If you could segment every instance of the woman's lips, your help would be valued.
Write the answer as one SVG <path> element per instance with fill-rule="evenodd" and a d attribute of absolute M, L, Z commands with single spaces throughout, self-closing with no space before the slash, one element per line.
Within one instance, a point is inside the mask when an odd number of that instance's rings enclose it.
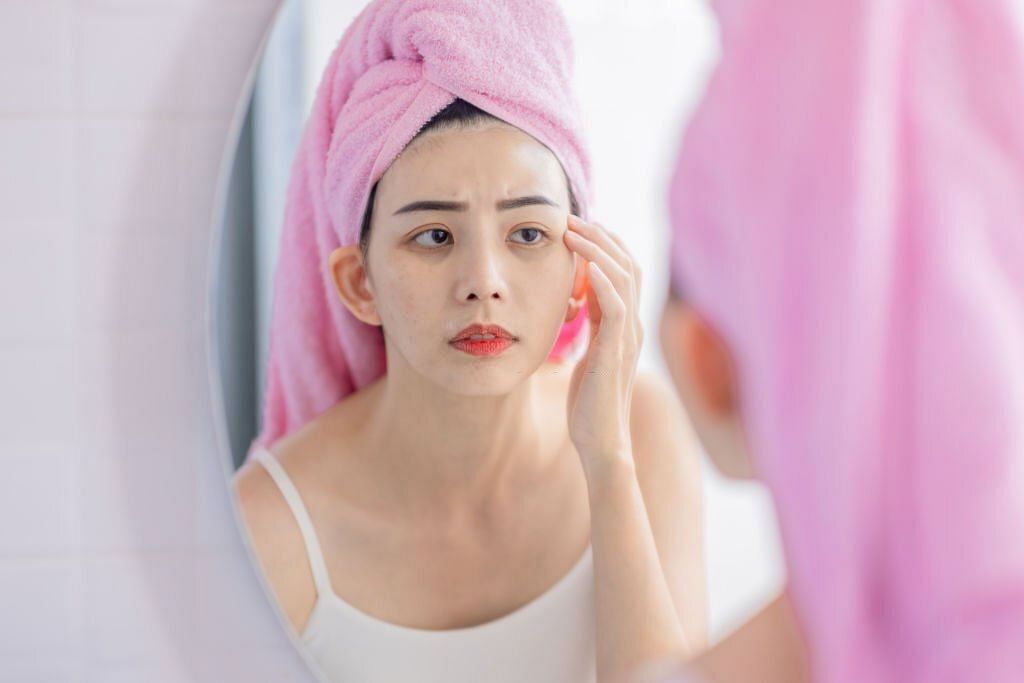
<path fill-rule="evenodd" d="M 500 354 L 517 341 L 516 337 L 499 325 L 487 323 L 473 323 L 462 330 L 449 343 L 457 349 L 475 356 L 495 356 Z"/>
<path fill-rule="evenodd" d="M 475 339 L 467 338 L 455 340 L 449 343 L 454 347 L 459 350 L 474 356 L 497 356 L 503 352 L 515 342 L 511 339 L 500 337 L 496 337 L 492 339 Z"/>

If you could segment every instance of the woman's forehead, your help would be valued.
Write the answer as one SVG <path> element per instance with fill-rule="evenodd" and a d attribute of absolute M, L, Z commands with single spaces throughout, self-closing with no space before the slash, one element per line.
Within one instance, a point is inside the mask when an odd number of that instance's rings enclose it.
<path fill-rule="evenodd" d="M 476 193 L 509 197 L 527 194 L 545 194 L 558 203 L 563 203 L 567 191 L 564 173 L 557 159 L 549 149 L 527 134 L 506 124 L 495 122 L 491 124 L 431 131 L 414 141 L 393 163 L 381 179 L 380 191 L 385 197 L 417 193 L 431 196 L 422 198 L 455 199 Z"/>

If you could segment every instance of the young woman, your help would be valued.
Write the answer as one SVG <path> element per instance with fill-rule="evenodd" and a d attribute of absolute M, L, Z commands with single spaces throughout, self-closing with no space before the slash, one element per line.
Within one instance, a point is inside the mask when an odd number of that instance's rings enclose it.
<path fill-rule="evenodd" d="M 822 3 L 802 0 L 753 0 L 735 8 L 720 4 L 724 56 L 685 138 L 672 184 L 672 294 L 661 321 L 662 350 L 706 451 L 727 474 L 755 475 L 769 486 L 778 514 L 789 578 L 786 592 L 747 624 L 663 681 L 871 683 L 1009 683 L 1024 680 L 1024 236 L 1024 48 L 1009 4 L 1000 0 L 967 0 Z"/>
<path fill-rule="evenodd" d="M 332 214 L 325 238 L 287 227 L 275 305 L 302 304 L 293 324 L 275 326 L 282 340 L 270 352 L 299 348 L 290 371 L 272 362 L 270 377 L 288 419 L 266 421 L 277 432 L 257 443 L 233 481 L 253 550 L 277 602 L 317 666 L 331 681 L 614 681 L 646 658 L 700 649 L 706 637 L 697 450 L 671 386 L 635 369 L 643 336 L 637 313 L 641 273 L 623 240 L 599 225 L 578 218 L 586 188 L 574 150 L 545 125 L 562 115 L 557 107 L 531 118 L 504 99 L 488 99 L 525 73 L 535 86 L 552 70 L 550 97 L 514 90 L 523 103 L 558 103 L 569 71 L 544 50 L 563 61 L 567 42 L 559 14 L 542 3 L 429 3 L 433 11 L 416 13 L 413 3 L 377 2 L 346 33 L 317 96 L 322 108 L 362 92 L 375 106 L 346 102 L 308 125 L 363 114 L 351 140 L 328 134 L 310 158 L 314 164 L 376 132 L 382 141 L 339 165 L 341 182 L 364 182 L 365 190 L 335 191 L 323 202 L 301 211 L 290 189 L 294 226 Z M 355 373 L 358 363 L 307 367 L 326 344 L 313 344 L 324 318 L 309 302 L 324 293 L 361 327 L 379 334 L 387 369 L 307 419 L 292 419 L 308 388 Z M 433 50 L 445 52 L 444 69 L 468 40 L 479 40 L 487 55 L 458 72 L 475 85 L 488 78 L 487 65 L 504 43 L 510 52 L 487 84 L 488 96 L 433 71 Z M 566 325 L 584 320 L 589 341 L 578 363 L 552 357 Z M 424 121 L 387 107 L 429 97 L 442 80 L 448 104 Z M 369 53 L 384 59 L 361 69 L 406 70 L 389 85 L 342 82 Z M 324 258 L 304 293 L 290 274 L 289 257 Z M 333 187 L 330 168 L 303 165 L 303 156 L 294 173 L 312 175 L 309 188 Z M 335 233 L 358 211 L 359 239 Z M 487 40 L 474 30 L 517 34 L 517 40 Z M 448 35 L 444 29 L 469 17 L 468 34 Z M 417 40 L 421 67 L 400 54 Z M 333 338 L 353 358 L 351 336 Z M 483 104 L 477 107 L 450 93 L 463 93 Z M 425 84 L 407 76 L 430 73 Z"/>

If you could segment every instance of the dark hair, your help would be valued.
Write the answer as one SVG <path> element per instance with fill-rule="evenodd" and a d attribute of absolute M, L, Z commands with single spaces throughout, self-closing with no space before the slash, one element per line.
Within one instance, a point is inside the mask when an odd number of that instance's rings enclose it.
<path fill-rule="evenodd" d="M 491 114 L 460 98 L 456 99 L 430 119 L 413 137 L 413 141 L 428 131 L 470 126 L 473 124 L 490 120 L 504 122 L 503 120 Z M 378 183 L 376 181 L 370 191 L 362 221 L 359 240 L 359 244 L 365 260 L 368 248 L 372 213 Z M 570 212 L 578 216 L 579 212 L 578 203 L 567 175 L 566 180 L 570 201 Z"/>
<path fill-rule="evenodd" d="M 677 279 L 671 272 L 668 279 L 668 300 L 672 302 L 681 304 L 686 303 L 686 297 L 683 295 L 682 288 Z"/>

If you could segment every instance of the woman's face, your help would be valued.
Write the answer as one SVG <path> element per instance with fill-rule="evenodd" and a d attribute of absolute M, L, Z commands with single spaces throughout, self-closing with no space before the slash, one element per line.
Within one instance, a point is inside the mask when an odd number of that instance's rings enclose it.
<path fill-rule="evenodd" d="M 565 319 L 574 277 L 574 256 L 562 242 L 569 212 L 569 192 L 563 170 L 553 153 L 526 133 L 500 122 L 485 122 L 462 128 L 432 130 L 419 137 L 395 160 L 379 182 L 374 203 L 367 258 L 368 279 L 387 342 L 389 374 L 396 352 L 415 371 L 456 393 L 482 395 L 505 393 L 531 375 L 547 359 Z M 450 344 L 456 334 L 472 323 L 495 324 L 505 328 L 516 340 L 503 352 L 490 356 L 472 355 Z"/>
<path fill-rule="evenodd" d="M 729 349 L 710 324 L 691 306 L 670 296 L 665 301 L 659 325 L 659 340 L 662 353 L 679 395 L 705 452 L 721 474 L 736 479 L 756 479 L 739 410 L 738 381 Z"/>

